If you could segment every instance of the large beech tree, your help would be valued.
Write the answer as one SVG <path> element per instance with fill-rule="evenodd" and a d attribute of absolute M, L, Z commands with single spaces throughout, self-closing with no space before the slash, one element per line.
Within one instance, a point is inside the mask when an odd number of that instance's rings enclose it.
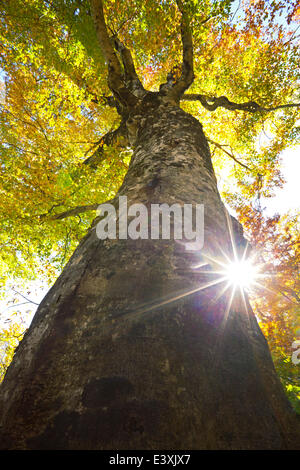
<path fill-rule="evenodd" d="M 219 174 L 226 172 L 231 184 L 223 189 L 228 201 L 249 200 L 258 193 L 266 196 L 281 181 L 278 169 L 279 153 L 294 140 L 297 106 L 297 51 L 293 26 L 298 17 L 297 2 L 243 2 L 243 16 L 237 22 L 234 1 L 130 1 L 30 0 L 24 3 L 14 0 L 1 2 L 2 46 L 1 59 L 6 85 L 1 111 L 2 156 L 1 181 L 4 255 L 1 262 L 18 275 L 33 275 L 35 259 L 47 258 L 52 249 L 56 254 L 55 262 L 63 266 L 77 240 L 86 232 L 61 274 L 40 305 L 30 327 L 19 346 L 0 389 L 2 449 L 283 449 L 300 447 L 299 422 L 284 393 L 274 369 L 267 344 L 244 291 L 226 288 L 217 267 L 244 253 L 246 243 L 241 225 L 228 213 L 220 197 L 214 166 Z M 96 207 L 107 198 L 117 207 L 118 196 L 127 196 L 129 204 L 204 204 L 204 247 L 199 251 L 189 251 L 177 240 L 125 239 L 100 240 L 96 234 L 97 217 L 87 231 Z M 273 133 L 270 145 L 258 147 L 258 137 L 262 131 Z"/>

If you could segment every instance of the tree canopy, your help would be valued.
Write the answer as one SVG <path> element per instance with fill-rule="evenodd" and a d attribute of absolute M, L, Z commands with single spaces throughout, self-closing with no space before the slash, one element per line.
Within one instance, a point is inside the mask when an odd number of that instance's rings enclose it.
<path fill-rule="evenodd" d="M 299 107 L 299 59 L 298 34 L 300 11 L 297 1 L 261 0 L 223 1 L 205 0 L 104 0 L 54 0 L 2 0 L 0 7 L 0 65 L 1 69 L 0 142 L 1 163 L 0 180 L 0 278 L 3 283 L 11 277 L 24 279 L 47 278 L 52 281 L 61 270 L 76 245 L 92 222 L 97 205 L 115 196 L 129 165 L 132 150 L 124 129 L 122 101 L 131 99 L 121 77 L 142 93 L 144 89 L 156 91 L 170 81 L 174 84 L 174 99 L 179 99 L 181 107 L 201 121 L 210 144 L 214 166 L 224 200 L 237 211 L 249 233 L 260 233 L 260 244 L 267 232 L 257 225 L 262 213 L 256 208 L 260 198 L 271 197 L 277 187 L 284 184 L 280 169 L 281 151 L 296 144 L 298 134 L 297 119 Z M 285 233 L 274 221 L 268 225 L 283 263 L 285 294 L 291 287 L 288 273 L 299 254 L 299 244 L 293 243 L 293 253 L 286 250 L 287 238 L 279 243 L 278 232 Z M 276 312 L 284 308 L 274 301 Z M 268 296 L 269 307 L 273 301 Z M 299 297 L 299 281 L 296 292 Z"/>
<path fill-rule="evenodd" d="M 10 273 L 23 277 L 35 277 L 37 261 L 42 272 L 54 276 L 53 270 L 60 270 L 94 216 L 97 205 L 115 194 L 127 169 L 131 154 L 129 142 L 122 142 L 121 132 L 113 137 L 111 131 L 119 128 L 120 120 L 108 86 L 105 61 L 94 25 L 89 1 L 75 0 L 25 0 L 4 0 L 0 6 L 2 87 L 1 114 L 1 276 L 3 280 Z M 184 1 L 184 10 L 193 38 L 195 80 L 180 105 L 201 121 L 210 142 L 216 173 L 230 182 L 222 188 L 228 199 L 253 199 L 259 189 L 261 196 L 271 196 L 274 188 L 282 183 L 278 165 L 281 150 L 295 143 L 297 108 L 289 105 L 297 103 L 298 60 L 296 22 L 299 17 L 297 2 L 263 1 L 244 1 L 237 12 L 238 2 L 226 1 Z M 154 91 L 165 81 L 168 73 L 179 71 L 181 60 L 180 9 L 175 1 L 105 1 L 103 6 L 109 35 L 117 38 L 126 50 L 130 49 L 138 76 L 144 87 Z M 63 221 L 57 218 L 59 214 L 79 207 Z"/>

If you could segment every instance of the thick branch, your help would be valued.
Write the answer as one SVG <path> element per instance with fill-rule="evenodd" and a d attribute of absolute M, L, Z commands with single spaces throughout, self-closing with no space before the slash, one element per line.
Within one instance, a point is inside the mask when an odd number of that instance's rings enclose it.
<path fill-rule="evenodd" d="M 115 96 L 123 106 L 133 106 L 137 103 L 137 99 L 128 89 L 125 85 L 122 74 L 122 68 L 109 36 L 108 33 L 104 17 L 102 0 L 90 0 L 91 11 L 94 22 L 98 40 L 108 66 L 108 84 Z"/>
<path fill-rule="evenodd" d="M 230 101 L 227 97 L 223 96 L 217 97 L 210 97 L 206 95 L 200 94 L 184 94 L 181 98 L 181 100 L 188 101 L 200 101 L 203 107 L 210 111 L 215 111 L 218 107 L 222 107 L 228 110 L 234 111 L 235 110 L 240 110 L 252 113 L 259 111 L 264 112 L 268 112 L 280 109 L 295 107 L 300 107 L 300 103 L 294 103 L 282 105 L 271 107 L 265 107 L 260 105 L 254 101 L 250 101 L 245 103 L 237 103 Z"/>
<path fill-rule="evenodd" d="M 162 91 L 165 87 L 167 90 L 167 94 L 171 97 L 178 101 L 185 90 L 189 88 L 192 83 L 194 79 L 193 54 L 193 41 L 191 29 L 187 13 L 184 8 L 182 0 L 176 0 L 177 5 L 181 13 L 181 37 L 183 50 L 181 76 L 176 80 L 172 71 L 168 76 L 168 80 L 166 84 L 161 86 Z"/>
<path fill-rule="evenodd" d="M 125 120 L 123 120 L 118 128 L 105 134 L 96 145 L 98 146 L 95 152 L 89 157 L 83 161 L 83 164 L 95 169 L 105 158 L 104 151 L 104 146 L 111 146 L 118 143 L 120 145 L 122 139 L 122 147 L 125 147 L 128 143 L 127 130 Z"/>
<path fill-rule="evenodd" d="M 114 42 L 116 50 L 120 53 L 124 69 L 125 83 L 129 87 L 130 91 L 137 96 L 144 96 L 146 92 L 137 74 L 131 52 L 117 37 L 114 37 Z"/>
<path fill-rule="evenodd" d="M 184 8 L 182 0 L 177 0 L 177 4 L 180 11 L 182 15 L 181 26 L 181 34 L 183 50 L 183 55 L 182 72 L 180 78 L 174 86 L 178 94 L 182 94 L 192 83 L 194 79 L 193 62 L 193 42 L 191 29 L 188 17 L 186 12 Z"/>

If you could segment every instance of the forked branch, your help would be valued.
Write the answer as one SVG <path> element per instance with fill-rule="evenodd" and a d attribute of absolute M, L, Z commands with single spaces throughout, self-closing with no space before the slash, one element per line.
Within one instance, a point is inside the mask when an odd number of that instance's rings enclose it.
<path fill-rule="evenodd" d="M 108 84 L 114 95 L 122 105 L 126 107 L 135 106 L 138 100 L 130 91 L 126 86 L 123 79 L 122 68 L 108 33 L 104 17 L 102 0 L 90 0 L 91 11 L 94 22 L 98 40 L 108 66 Z"/>
<path fill-rule="evenodd" d="M 181 13 L 181 36 L 183 52 L 182 59 L 182 63 L 181 74 L 177 80 L 172 80 L 172 86 L 168 94 L 173 97 L 178 102 L 184 91 L 188 89 L 191 84 L 193 83 L 194 77 L 193 50 L 193 41 L 191 28 L 188 16 L 182 0 L 176 0 L 177 6 Z"/>
<path fill-rule="evenodd" d="M 141 96 L 145 95 L 146 91 L 143 86 L 137 74 L 131 52 L 115 35 L 114 42 L 115 48 L 120 54 L 124 69 L 124 73 L 125 83 L 133 94 L 137 96 Z"/>

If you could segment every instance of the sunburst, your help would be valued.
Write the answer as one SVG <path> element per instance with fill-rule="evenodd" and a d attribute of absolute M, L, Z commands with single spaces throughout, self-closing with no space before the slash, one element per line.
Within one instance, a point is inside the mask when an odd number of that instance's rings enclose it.
<path fill-rule="evenodd" d="M 220 284 L 220 289 L 216 296 L 211 300 L 216 301 L 230 290 L 228 297 L 228 302 L 224 316 L 224 322 L 225 324 L 233 302 L 239 291 L 246 313 L 248 314 L 246 298 L 246 292 L 251 291 L 255 287 L 269 289 L 264 287 L 259 281 L 260 278 L 264 278 L 267 274 L 263 274 L 263 265 L 257 262 L 257 255 L 248 255 L 249 247 L 248 242 L 241 256 L 239 256 L 237 246 L 236 246 L 230 219 L 228 214 L 227 221 L 231 243 L 232 252 L 231 256 L 227 253 L 219 246 L 219 250 L 220 256 L 214 257 L 205 253 L 201 253 L 202 260 L 201 263 L 191 266 L 191 270 L 196 270 L 199 274 L 203 273 L 205 277 L 212 276 L 211 280 L 207 281 L 192 289 L 180 291 L 155 301 L 151 305 L 147 304 L 137 309 L 138 313 L 144 313 L 169 304 L 204 290 Z M 213 269 L 207 269 L 208 266 Z"/>

